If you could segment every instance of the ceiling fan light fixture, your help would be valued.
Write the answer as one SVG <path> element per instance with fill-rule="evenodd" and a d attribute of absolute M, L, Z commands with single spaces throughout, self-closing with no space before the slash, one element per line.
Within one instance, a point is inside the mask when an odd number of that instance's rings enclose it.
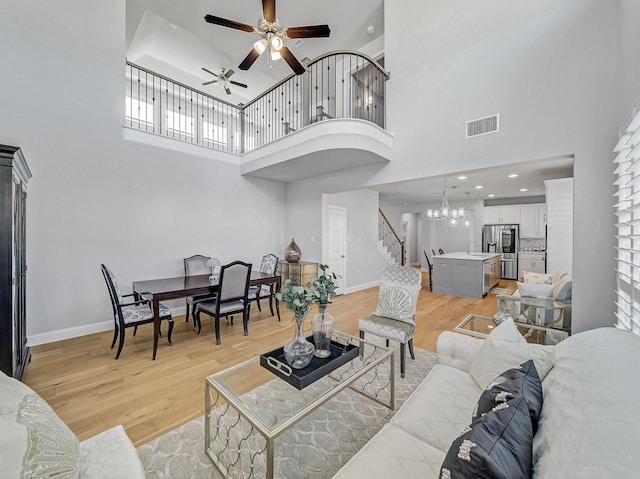
<path fill-rule="evenodd" d="M 263 38 L 259 40 L 254 43 L 254 48 L 259 55 L 260 55 L 264 52 L 268 45 L 267 40 Z"/>
<path fill-rule="evenodd" d="M 283 40 L 278 36 L 274 35 L 270 40 L 271 48 L 277 51 L 278 51 L 282 48 L 283 44 Z"/>
<path fill-rule="evenodd" d="M 271 60 L 274 61 L 280 60 L 282 57 L 279 51 L 272 49 L 271 50 Z"/>

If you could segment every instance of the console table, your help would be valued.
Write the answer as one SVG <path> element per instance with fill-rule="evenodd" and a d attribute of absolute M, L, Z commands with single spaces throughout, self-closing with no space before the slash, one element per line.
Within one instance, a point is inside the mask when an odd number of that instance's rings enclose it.
<path fill-rule="evenodd" d="M 283 284 L 286 279 L 290 279 L 293 285 L 298 285 L 305 286 L 307 282 L 314 282 L 318 277 L 318 263 L 314 262 L 305 262 L 301 261 L 297 263 L 290 263 L 285 260 L 279 260 L 277 271 L 281 274 Z"/>

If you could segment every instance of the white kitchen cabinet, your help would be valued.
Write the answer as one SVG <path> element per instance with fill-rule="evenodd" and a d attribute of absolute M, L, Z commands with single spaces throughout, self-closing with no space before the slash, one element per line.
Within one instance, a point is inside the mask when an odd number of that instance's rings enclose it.
<path fill-rule="evenodd" d="M 523 271 L 526 271 L 536 273 L 546 273 L 545 262 L 545 253 L 532 252 L 530 253 L 518 253 L 518 280 L 521 281 L 523 280 Z"/>
<path fill-rule="evenodd" d="M 546 204 L 532 204 L 530 205 L 520 205 L 520 238 L 545 238 L 546 212 Z"/>
<path fill-rule="evenodd" d="M 483 212 L 484 224 L 520 224 L 520 205 L 504 205 L 502 206 L 491 206 L 483 208 Z"/>

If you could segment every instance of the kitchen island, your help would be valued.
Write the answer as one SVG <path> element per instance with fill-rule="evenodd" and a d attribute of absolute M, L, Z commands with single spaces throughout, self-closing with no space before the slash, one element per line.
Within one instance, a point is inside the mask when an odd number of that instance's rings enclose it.
<path fill-rule="evenodd" d="M 499 283 L 501 269 L 499 253 L 478 253 L 455 252 L 433 256 L 433 292 L 481 299 L 493 287 Z"/>

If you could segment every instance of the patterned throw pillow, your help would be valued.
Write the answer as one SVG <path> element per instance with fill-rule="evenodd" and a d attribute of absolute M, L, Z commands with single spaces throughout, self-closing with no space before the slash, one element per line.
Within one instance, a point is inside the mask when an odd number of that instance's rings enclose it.
<path fill-rule="evenodd" d="M 568 277 L 563 277 L 559 282 L 554 285 L 554 288 L 551 294 L 553 298 L 561 301 L 565 301 L 571 299 L 572 293 L 572 280 Z"/>
<path fill-rule="evenodd" d="M 532 425 L 533 434 L 536 433 L 543 400 L 542 393 L 542 385 L 535 366 L 533 360 L 529 360 L 517 367 L 507 370 L 490 383 L 481 395 L 472 416 L 472 422 L 497 408 L 502 407 L 504 403 L 519 397 L 524 397 L 528 407 Z"/>
<path fill-rule="evenodd" d="M 23 478 L 43 478 L 74 479 L 78 477 L 79 471 L 79 442 L 74 434 L 41 397 L 34 393 L 25 396 L 20 404 L 16 421 L 26 428 L 28 441 L 27 450 L 23 459 Z"/>
<path fill-rule="evenodd" d="M 523 271 L 523 279 L 525 283 L 540 284 L 552 284 L 552 275 L 542 273 L 538 273 Z"/>
<path fill-rule="evenodd" d="M 414 301 L 411 295 L 406 289 L 395 286 L 381 286 L 379 295 L 378 306 L 375 315 L 414 324 L 415 322 L 414 311 L 415 313 Z"/>
<path fill-rule="evenodd" d="M 546 298 L 550 298 L 554 288 L 554 284 L 547 284 L 525 283 L 517 282 L 517 286 L 521 297 L 529 297 Z"/>
<path fill-rule="evenodd" d="M 532 432 L 530 418 L 526 400 L 521 397 L 504 403 L 475 421 L 452 443 L 442 464 L 439 479 L 530 479 L 532 465 Z"/>

